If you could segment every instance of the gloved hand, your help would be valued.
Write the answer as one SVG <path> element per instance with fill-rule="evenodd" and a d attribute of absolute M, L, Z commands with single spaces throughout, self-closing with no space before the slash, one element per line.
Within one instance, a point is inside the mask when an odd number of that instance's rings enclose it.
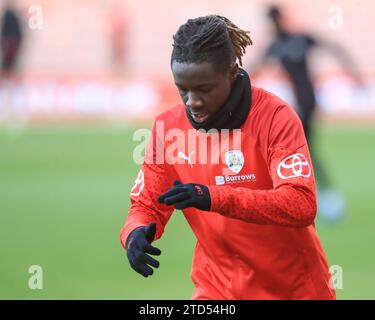
<path fill-rule="evenodd" d="M 140 227 L 137 228 L 130 233 L 126 241 L 126 250 L 128 259 L 131 266 L 135 271 L 146 277 L 153 274 L 153 269 L 149 265 L 158 268 L 159 266 L 159 262 L 148 255 L 146 253 L 153 255 L 160 255 L 161 253 L 160 249 L 159 249 L 150 245 L 155 236 L 156 230 L 156 223 L 150 223 L 149 225 Z"/>
<path fill-rule="evenodd" d="M 211 199 L 208 187 L 204 185 L 200 184 L 190 183 L 186 184 L 182 184 L 180 181 L 176 180 L 173 187 L 158 197 L 158 202 L 163 203 L 167 205 L 174 205 L 174 209 L 183 209 L 189 207 L 194 207 L 201 210 L 209 211 L 211 207 Z"/>

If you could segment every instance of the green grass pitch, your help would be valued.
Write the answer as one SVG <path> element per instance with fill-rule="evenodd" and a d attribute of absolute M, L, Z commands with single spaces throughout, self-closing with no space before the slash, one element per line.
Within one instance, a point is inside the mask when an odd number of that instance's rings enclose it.
<path fill-rule="evenodd" d="M 182 215 L 177 210 L 173 215 L 162 239 L 155 244 L 163 251 L 160 257 L 161 266 L 152 277 L 145 279 L 131 270 L 119 241 L 119 231 L 124 222 L 129 204 L 128 195 L 138 172 L 138 166 L 132 161 L 132 152 L 137 143 L 132 141 L 132 135 L 135 129 L 131 127 L 51 127 L 46 126 L 13 133 L 0 129 L 0 299 L 190 299 L 193 288 L 190 278 L 191 262 L 195 240 L 192 233 Z M 348 207 L 348 216 L 336 226 L 327 226 L 318 221 L 317 228 L 330 264 L 343 266 L 343 289 L 336 292 L 339 299 L 375 299 L 375 256 L 373 252 L 375 240 L 375 193 L 374 188 L 375 128 L 355 126 L 332 125 L 322 127 L 317 137 L 320 156 L 337 187 L 345 196 Z M 40 265 L 43 269 L 43 290 L 31 290 L 28 286 L 29 276 L 28 270 L 31 265 Z"/>

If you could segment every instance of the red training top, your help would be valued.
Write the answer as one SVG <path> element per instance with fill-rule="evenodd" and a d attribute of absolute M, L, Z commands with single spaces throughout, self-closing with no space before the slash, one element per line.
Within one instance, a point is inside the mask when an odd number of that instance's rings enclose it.
<path fill-rule="evenodd" d="M 197 239 L 191 275 L 195 288 L 192 299 L 335 299 L 335 291 L 329 287 L 330 274 L 325 255 L 315 229 L 314 220 L 317 211 L 315 180 L 308 148 L 301 123 L 295 111 L 281 99 L 260 88 L 252 87 L 252 101 L 250 113 L 238 133 L 220 134 L 200 132 L 194 129 L 188 121 L 183 105 L 179 105 L 168 110 L 157 117 L 146 152 L 145 159 L 130 196 L 131 204 L 125 225 L 121 231 L 120 237 L 123 247 L 130 232 L 140 226 L 156 221 L 157 229 L 155 240 L 160 238 L 173 211 L 173 207 L 157 203 L 157 197 L 172 187 L 173 181 L 177 179 L 184 183 L 198 183 L 208 185 L 212 203 L 210 212 L 189 208 L 182 211 Z"/>

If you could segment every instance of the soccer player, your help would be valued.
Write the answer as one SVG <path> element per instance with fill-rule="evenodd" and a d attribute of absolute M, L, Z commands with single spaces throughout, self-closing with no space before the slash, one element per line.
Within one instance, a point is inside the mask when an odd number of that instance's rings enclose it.
<path fill-rule="evenodd" d="M 313 169 L 302 125 L 296 113 L 286 102 L 266 91 L 251 85 L 248 74 L 240 67 L 245 48 L 253 43 L 248 34 L 225 17 L 212 15 L 189 20 L 175 33 L 171 60 L 172 73 L 183 102 L 159 115 L 156 119 L 140 172 L 130 195 L 131 204 L 125 224 L 119 235 L 132 269 L 146 277 L 151 276 L 160 263 L 154 258 L 162 252 L 152 242 L 160 238 L 174 209 L 182 210 L 197 239 L 191 274 L 194 285 L 193 299 L 335 299 L 335 291 L 329 286 L 330 274 L 326 258 L 314 226 L 316 211 L 316 193 Z M 207 138 L 206 144 L 200 142 Z"/>
<path fill-rule="evenodd" d="M 1 70 L 4 75 L 10 75 L 14 70 L 18 58 L 23 37 L 21 22 L 17 12 L 13 9 L 11 1 L 7 1 L 5 5 L 5 10 L 0 20 L 0 39 L 1 57 L 2 55 L 1 64 Z"/>
<path fill-rule="evenodd" d="M 332 223 L 338 221 L 344 216 L 345 208 L 345 203 L 343 198 L 339 192 L 335 189 L 326 172 L 313 147 L 313 136 L 312 132 L 314 115 L 316 107 L 316 100 L 312 78 L 308 66 L 309 57 L 313 48 L 322 48 L 331 53 L 334 57 L 340 61 L 342 65 L 357 84 L 363 85 L 359 75 L 347 53 L 337 45 L 325 40 L 317 38 L 305 33 L 298 33 L 289 31 L 285 24 L 285 17 L 279 7 L 275 6 L 271 6 L 268 10 L 268 16 L 274 28 L 274 37 L 259 62 L 252 67 L 252 72 L 255 73 L 271 61 L 277 61 L 284 71 L 290 80 L 294 90 L 297 104 L 297 112 L 302 122 L 307 141 L 309 145 L 318 183 L 318 211 L 320 216 L 327 222 Z"/>

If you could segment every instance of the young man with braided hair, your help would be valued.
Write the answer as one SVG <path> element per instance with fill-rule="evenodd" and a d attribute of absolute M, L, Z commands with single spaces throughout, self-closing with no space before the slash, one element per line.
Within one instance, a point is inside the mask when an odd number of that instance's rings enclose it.
<path fill-rule="evenodd" d="M 174 209 L 182 210 L 197 239 L 194 255 L 191 275 L 195 287 L 192 299 L 335 299 L 335 293 L 329 284 L 329 268 L 314 226 L 316 211 L 316 197 L 315 182 L 308 148 L 300 120 L 292 108 L 279 98 L 262 89 L 252 86 L 247 73 L 240 67 L 245 48 L 253 43 L 248 34 L 224 17 L 213 15 L 188 20 L 175 34 L 171 60 L 172 73 L 183 103 L 168 110 L 157 117 L 141 170 L 131 193 L 131 207 L 120 237 L 131 266 L 134 270 L 146 277 L 153 274 L 153 267 L 158 268 L 159 262 L 149 255 L 158 255 L 162 252 L 151 243 L 160 237 Z M 198 138 L 207 137 L 213 144 L 193 149 L 192 144 L 175 147 L 176 142 L 165 138 L 168 130 L 179 128 L 188 140 L 192 129 Z M 214 140 L 215 132 L 226 132 L 231 132 Z M 169 161 L 176 153 L 182 155 L 180 161 Z M 220 155 L 219 161 L 213 161 L 216 153 Z M 199 161 L 204 154 L 206 162 Z"/>

